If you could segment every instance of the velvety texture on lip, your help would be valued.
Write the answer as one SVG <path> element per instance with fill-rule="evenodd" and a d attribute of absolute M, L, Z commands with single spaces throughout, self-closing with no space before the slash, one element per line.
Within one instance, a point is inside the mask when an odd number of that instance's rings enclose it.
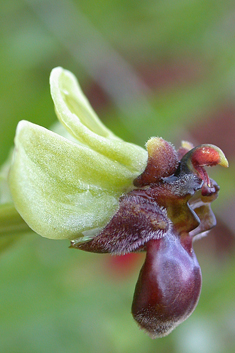
<path fill-rule="evenodd" d="M 195 307 L 199 298 L 201 287 L 201 271 L 194 252 L 190 243 L 192 243 L 192 238 L 188 237 L 182 240 L 178 237 L 173 235 L 157 240 L 152 240 L 148 242 L 145 262 L 141 270 L 136 286 L 132 307 L 132 312 L 133 316 L 140 326 L 147 331 L 152 338 L 161 337 L 168 334 L 191 314 Z M 181 242 L 187 241 L 188 243 L 185 247 Z"/>

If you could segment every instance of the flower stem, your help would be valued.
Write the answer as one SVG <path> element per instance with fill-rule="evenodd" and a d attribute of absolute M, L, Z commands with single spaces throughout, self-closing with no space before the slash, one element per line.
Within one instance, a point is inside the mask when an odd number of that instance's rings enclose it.
<path fill-rule="evenodd" d="M 16 210 L 13 204 L 12 203 L 8 203 L 6 204 L 0 205 L 0 237 L 8 235 L 8 236 L 13 235 L 18 235 L 31 231 L 31 230 Z"/>

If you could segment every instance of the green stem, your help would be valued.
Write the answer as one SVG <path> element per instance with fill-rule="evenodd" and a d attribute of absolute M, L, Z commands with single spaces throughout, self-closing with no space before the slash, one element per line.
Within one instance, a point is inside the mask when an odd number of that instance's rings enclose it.
<path fill-rule="evenodd" d="M 31 230 L 16 210 L 13 204 L 12 203 L 8 203 L 6 204 L 0 205 L 0 239 L 2 236 L 11 235 L 18 235 L 31 231 Z"/>

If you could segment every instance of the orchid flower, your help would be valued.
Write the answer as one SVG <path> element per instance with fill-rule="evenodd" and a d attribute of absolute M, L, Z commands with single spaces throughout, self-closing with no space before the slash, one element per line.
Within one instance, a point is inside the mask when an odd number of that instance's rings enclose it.
<path fill-rule="evenodd" d="M 18 124 L 15 140 L 15 145 L 8 178 L 8 187 L 16 210 L 28 226 L 41 236 L 53 239 L 70 239 L 72 248 L 99 253 L 109 253 L 119 255 L 138 251 L 146 251 L 146 258 L 137 282 L 132 307 L 132 313 L 139 326 L 153 338 L 165 336 L 188 317 L 194 310 L 198 301 L 201 289 L 201 271 L 193 249 L 193 241 L 205 235 L 216 223 L 210 204 L 218 196 L 219 186 L 208 176 L 205 166 L 221 165 L 227 167 L 228 163 L 223 153 L 218 147 L 208 144 L 196 146 L 184 141 L 178 150 L 170 143 L 159 137 L 153 137 L 146 143 L 146 150 L 136 145 L 125 142 L 116 136 L 102 124 L 89 104 L 73 74 L 59 67 L 53 70 L 50 77 L 51 93 L 59 122 L 53 132 L 24 120 Z"/>

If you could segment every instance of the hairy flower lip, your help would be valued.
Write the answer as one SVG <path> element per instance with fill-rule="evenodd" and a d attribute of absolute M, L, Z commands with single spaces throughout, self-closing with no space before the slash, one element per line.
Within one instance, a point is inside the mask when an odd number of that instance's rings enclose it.
<path fill-rule="evenodd" d="M 171 233 L 169 236 L 158 240 L 152 240 L 147 245 L 146 259 L 140 273 L 136 286 L 132 307 L 132 314 L 139 326 L 147 332 L 151 338 L 163 337 L 169 334 L 172 330 L 189 317 L 195 308 L 199 299 L 201 288 L 201 271 L 194 252 L 192 248 L 192 239 L 188 236 L 181 239 Z"/>

